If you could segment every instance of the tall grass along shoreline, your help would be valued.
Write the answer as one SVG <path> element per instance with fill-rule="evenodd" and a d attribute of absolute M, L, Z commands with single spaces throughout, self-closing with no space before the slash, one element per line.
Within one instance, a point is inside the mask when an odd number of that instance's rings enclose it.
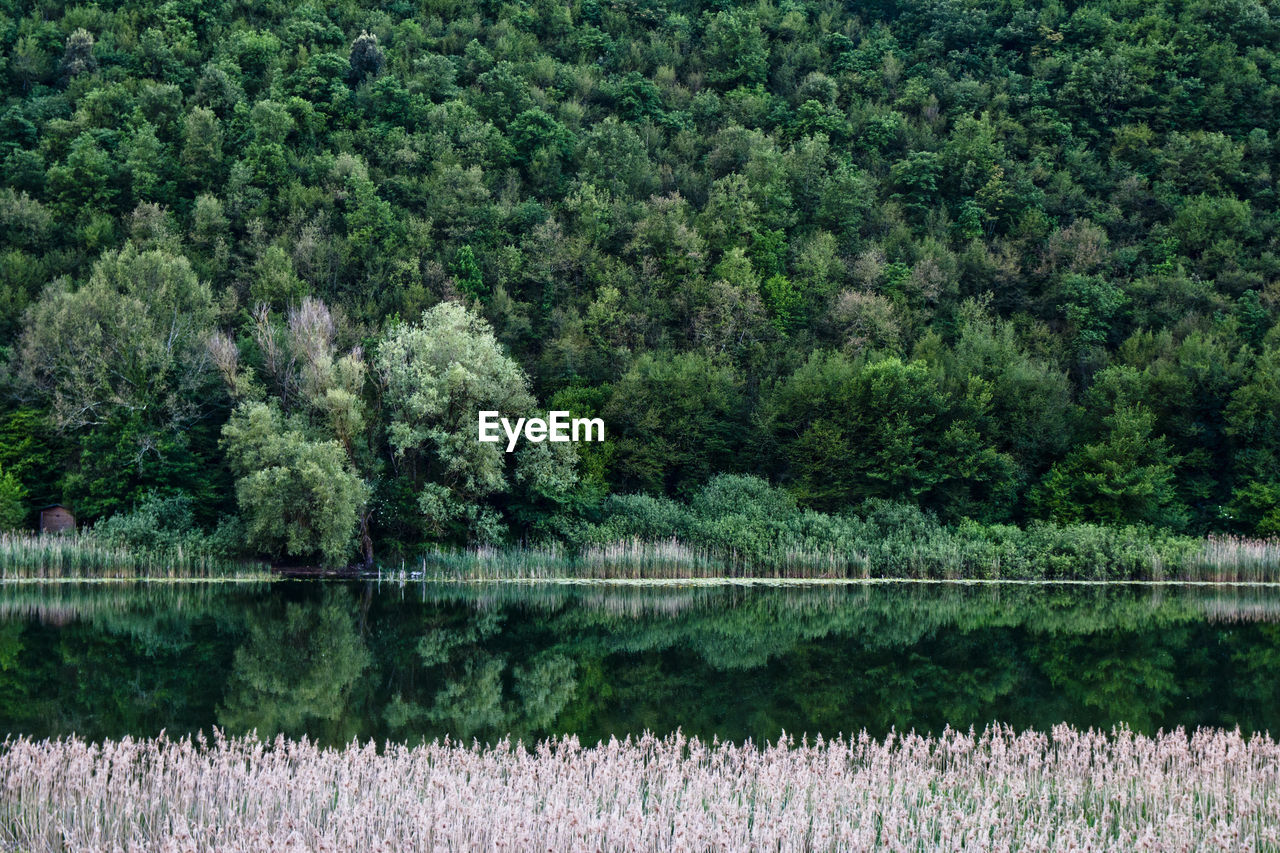
<path fill-rule="evenodd" d="M 1010 527 L 876 524 L 826 532 L 825 538 L 762 534 L 738 528 L 729 519 L 720 526 L 703 525 L 696 538 L 675 535 L 654 539 L 632 534 L 578 545 L 483 546 L 466 549 L 434 547 L 401 573 L 425 580 L 552 579 L 688 579 L 711 578 L 1164 581 L 1227 583 L 1280 583 L 1280 541 L 1214 535 L 1204 539 L 1163 534 L 1143 528 L 1110 528 L 1087 525 Z M 263 579 L 270 575 L 268 566 L 195 547 L 138 548 L 107 541 L 89 532 L 70 535 L 0 534 L 0 581 L 120 579 Z"/>
<path fill-rule="evenodd" d="M 980 734 L 945 731 L 942 735 L 799 739 L 787 737 L 763 746 L 698 741 L 676 734 L 584 746 L 571 736 L 526 747 L 505 742 L 486 746 L 436 742 L 422 747 L 353 745 L 325 750 L 305 741 L 212 738 L 106 741 L 7 739 L 0 751 L 0 845 L 23 850 L 233 851 L 538 849 L 559 851 L 760 849 L 817 851 L 862 849 L 1151 850 L 1280 850 L 1280 746 L 1268 736 L 1209 730 L 1142 736 L 1123 729 L 1108 734 L 1060 726 L 1044 734 L 995 726 Z"/>
<path fill-rule="evenodd" d="M 576 553 L 558 545 L 535 547 L 479 547 L 468 549 L 433 549 L 422 557 L 413 576 L 426 580 L 543 579 L 569 578 L 606 580 L 728 578 L 992 580 L 1176 581 L 1222 583 L 1280 583 L 1280 541 L 1214 535 L 1202 540 L 1185 537 L 1143 538 L 1144 531 L 1129 529 L 1061 528 L 979 539 L 957 531 L 945 537 L 917 539 L 896 535 L 823 549 L 781 545 L 746 553 L 731 548 L 689 544 L 675 537 L 655 542 L 634 538 L 586 546 Z"/>
<path fill-rule="evenodd" d="M 261 579 L 266 576 L 266 566 L 251 561 L 231 559 L 196 548 L 176 547 L 150 549 L 132 548 L 104 541 L 91 533 L 45 535 L 0 533 L 0 580 L 112 579 L 179 578 L 216 578 Z"/>

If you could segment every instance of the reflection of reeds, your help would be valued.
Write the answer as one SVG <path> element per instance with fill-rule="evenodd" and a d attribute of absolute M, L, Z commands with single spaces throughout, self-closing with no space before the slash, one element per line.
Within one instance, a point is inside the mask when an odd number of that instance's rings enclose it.
<path fill-rule="evenodd" d="M 242 561 L 234 561 L 178 547 L 155 552 L 132 550 L 105 544 L 88 534 L 65 535 L 0 534 L 0 580 L 17 580 L 112 578 L 122 579 L 155 578 L 263 577 L 265 573 L 262 566 Z"/>
<path fill-rule="evenodd" d="M 1212 623 L 1271 623 L 1280 622 L 1280 597 L 1245 596 L 1238 593 L 1233 594 L 1225 593 L 1196 600 L 1197 610 L 1203 618 Z"/>
<path fill-rule="evenodd" d="M 167 618 L 193 618 L 216 609 L 234 591 L 225 583 L 197 582 L 126 582 L 116 583 L 25 583 L 0 585 L 0 621 L 15 619 L 52 624 L 61 624 L 137 612 L 161 614 Z M 235 593 L 249 597 L 261 595 L 268 589 L 266 583 L 233 584 Z"/>
<path fill-rule="evenodd" d="M 820 740 L 785 738 L 763 747 L 649 735 L 583 747 L 574 736 L 545 742 L 531 750 L 505 742 L 483 747 L 438 742 L 413 748 L 354 744 L 338 751 L 282 739 L 266 745 L 252 739 L 104 741 L 8 739 L 0 752 L 0 846 L 26 850 L 101 849 L 407 850 L 416 849 L 662 850 L 751 849 L 811 850 L 888 849 L 1280 849 L 1280 746 L 1268 736 L 1209 730 L 1140 736 L 1123 729 L 1107 734 L 1060 726 L 1045 734 L 996 726 L 983 732 Z"/>
<path fill-rule="evenodd" d="M 679 619 L 706 614 L 730 614 L 740 607 L 767 608 L 774 618 L 833 615 L 854 612 L 892 622 L 925 620 L 929 625 L 1022 624 L 1037 630 L 1070 630 L 1071 621 L 1081 616 L 1087 629 L 1132 627 L 1156 620 L 1202 619 L 1211 622 L 1280 622 L 1280 587 L 1228 585 L 1067 585 L 1055 583 L 980 584 L 941 582 L 899 582 L 839 583 L 779 580 L 614 581 L 402 581 L 379 585 L 382 594 L 439 606 L 458 604 L 486 611 L 511 608 L 546 613 L 573 608 L 625 619 Z M 17 619 L 57 624 L 137 612 L 162 613 L 174 619 L 191 618 L 222 609 L 226 603 L 269 595 L 268 583 L 147 581 L 102 583 L 78 582 L 0 584 L 0 620 Z"/>
<path fill-rule="evenodd" d="M 760 582 L 732 581 L 646 582 L 589 580 L 574 582 L 522 581 L 424 581 L 405 584 L 418 600 L 436 605 L 464 603 L 483 611 L 511 608 L 548 613 L 573 608 L 625 619 L 678 619 L 706 614 L 728 614 L 743 606 L 754 607 L 757 618 L 764 618 L 763 607 L 776 619 L 810 616 L 827 617 L 855 613 L 874 621 L 974 628 L 1017 624 L 1038 632 L 1131 630 L 1155 623 L 1202 620 L 1214 623 L 1280 622 L 1280 587 L 1165 583 L 1156 585 L 1114 584 L 911 582 L 828 583 L 778 580 Z"/>

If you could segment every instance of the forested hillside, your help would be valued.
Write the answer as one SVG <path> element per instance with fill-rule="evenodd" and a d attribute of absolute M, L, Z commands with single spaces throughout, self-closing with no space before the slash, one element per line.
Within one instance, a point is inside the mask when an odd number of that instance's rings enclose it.
<path fill-rule="evenodd" d="M 80 5 L 0 0 L 0 363 L 0 527 L 33 527 L 36 507 L 57 502 L 121 535 L 217 535 L 279 559 L 402 558 L 429 544 L 561 540 L 640 503 L 610 496 L 640 493 L 694 503 L 716 473 L 766 478 L 802 509 L 855 513 L 875 498 L 919 506 L 946 523 L 1090 522 L 1188 532 L 1280 533 L 1280 3 L 1257 2 L 887 0 L 878 3 L 782 2 L 395 0 L 387 4 L 122 0 Z M 523 416 L 556 408 L 605 419 L 604 444 L 526 445 L 513 455 L 475 440 L 480 408 Z M 744 486 L 737 500 L 784 500 L 777 491 Z"/>

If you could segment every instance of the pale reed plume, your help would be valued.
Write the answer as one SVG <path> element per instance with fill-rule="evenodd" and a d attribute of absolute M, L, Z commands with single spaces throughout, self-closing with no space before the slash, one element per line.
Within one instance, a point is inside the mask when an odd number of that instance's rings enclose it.
<path fill-rule="evenodd" d="M 785 739 L 762 747 L 648 735 L 584 747 L 572 735 L 527 748 L 518 744 L 351 745 L 334 751 L 304 741 L 204 738 L 105 741 L 8 739 L 0 750 L 0 848 L 28 851 L 264 851 L 545 850 L 549 851 L 860 850 L 1280 850 L 1280 746 L 1268 736 L 1213 730 L 1142 736 L 1123 729 L 1108 734 L 1060 726 L 1045 734 L 994 726 L 979 734 L 947 730 L 938 736 L 890 734 L 887 738 Z"/>
<path fill-rule="evenodd" d="M 261 580 L 268 576 L 265 566 L 256 562 L 232 559 L 181 546 L 158 550 L 132 549 L 109 543 L 89 532 L 51 535 L 20 533 L 0 533 L 0 581 L 14 580 L 180 578 L 234 578 L 246 580 Z"/>

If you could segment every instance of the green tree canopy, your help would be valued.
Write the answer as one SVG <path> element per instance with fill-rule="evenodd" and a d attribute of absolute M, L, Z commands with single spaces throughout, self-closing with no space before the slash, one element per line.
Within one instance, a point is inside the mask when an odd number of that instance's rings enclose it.
<path fill-rule="evenodd" d="M 730 365 L 699 353 L 643 355 L 615 385 L 603 413 L 617 445 L 613 467 L 614 485 L 622 489 L 640 489 L 658 494 L 686 495 L 716 473 L 737 468 L 746 430 L 746 416 L 741 381 Z"/>
<path fill-rule="evenodd" d="M 1163 436 L 1154 434 L 1155 416 L 1147 409 L 1137 405 L 1122 407 L 1104 420 L 1105 430 L 1100 440 L 1077 449 L 1053 467 L 1033 494 L 1033 499 L 1047 516 L 1062 521 L 1092 521 L 1117 524 L 1149 523 L 1177 527 L 1185 520 L 1186 509 L 1177 500 L 1173 473 L 1176 460 Z"/>
<path fill-rule="evenodd" d="M 766 424 L 773 443 L 768 449 L 783 466 L 779 473 L 802 501 L 817 508 L 832 509 L 857 504 L 869 498 L 886 498 L 963 511 L 984 503 L 1006 504 L 1011 497 L 1013 466 L 1008 455 L 996 449 L 965 416 L 965 407 L 949 399 L 937 377 L 921 362 L 905 363 L 896 357 L 854 361 L 841 354 L 816 354 L 775 389 L 765 407 Z"/>
<path fill-rule="evenodd" d="M 239 405 L 223 430 L 223 446 L 236 481 L 236 495 L 250 547 L 274 557 L 310 558 L 317 555 L 328 565 L 338 565 L 350 556 L 357 522 L 370 493 L 367 486 L 351 468 L 347 455 L 338 441 L 313 439 L 305 428 L 284 418 L 276 404 L 248 401 Z"/>
<path fill-rule="evenodd" d="M 512 464 L 504 443 L 482 443 L 477 440 L 478 413 L 484 409 L 512 419 L 534 415 L 536 404 L 526 376 L 517 363 L 504 352 L 487 323 L 461 304 L 446 301 L 425 312 L 418 323 L 395 325 L 379 344 L 375 360 L 389 414 L 388 437 L 398 465 L 419 490 L 418 505 L 428 532 L 437 535 L 459 524 L 475 538 L 488 539 L 499 537 L 497 510 L 487 499 L 510 492 L 517 480 L 528 483 L 555 481 L 571 486 L 574 461 L 571 445 L 546 443 L 526 448 Z"/>

